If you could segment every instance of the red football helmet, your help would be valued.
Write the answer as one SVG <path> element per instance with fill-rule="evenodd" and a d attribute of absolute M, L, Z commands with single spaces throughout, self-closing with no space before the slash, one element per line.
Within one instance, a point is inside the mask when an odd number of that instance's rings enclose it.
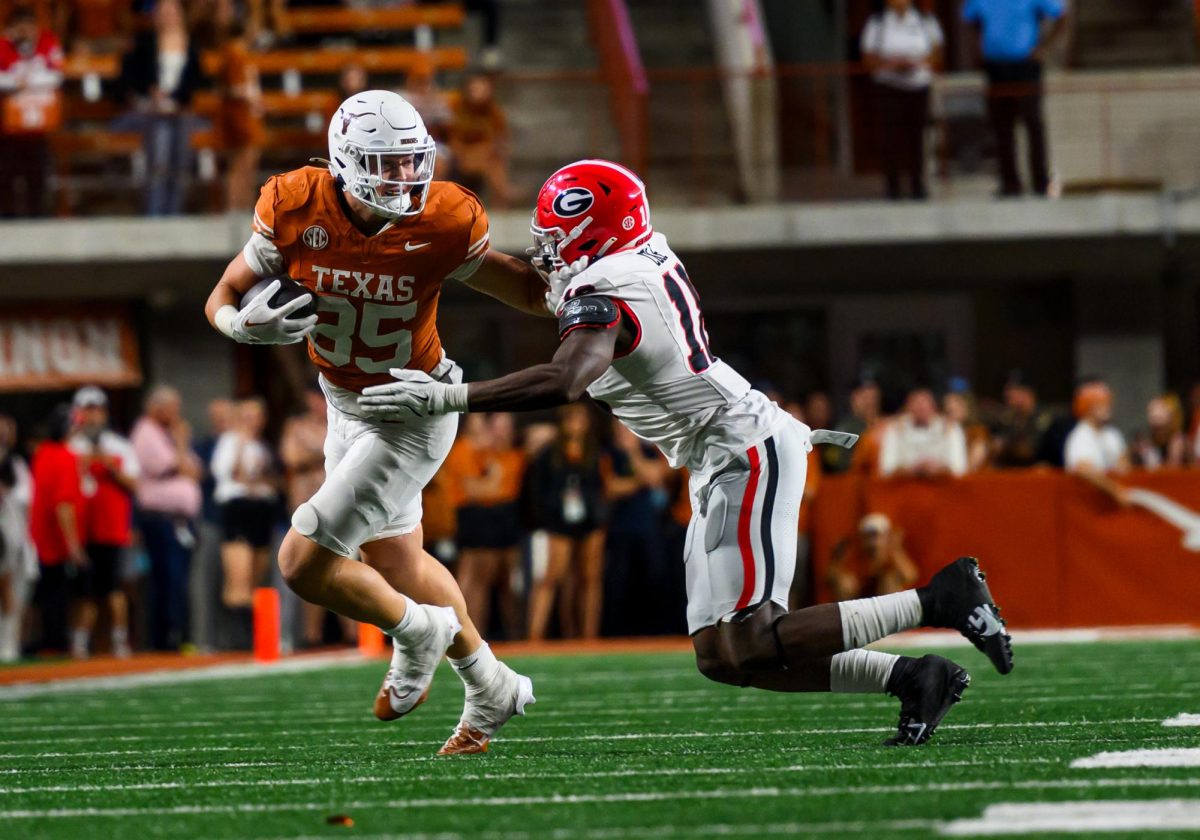
<path fill-rule="evenodd" d="M 653 234 L 644 184 L 633 172 L 618 164 L 601 160 L 582 160 L 562 167 L 547 180 L 539 192 L 531 226 L 535 247 L 534 259 L 547 271 L 573 262 L 582 256 L 589 256 L 589 264 L 608 254 L 644 244 Z"/>

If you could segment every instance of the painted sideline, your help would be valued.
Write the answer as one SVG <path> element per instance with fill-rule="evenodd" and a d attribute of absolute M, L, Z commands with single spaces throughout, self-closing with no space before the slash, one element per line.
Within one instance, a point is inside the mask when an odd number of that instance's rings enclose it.
<path fill-rule="evenodd" d="M 351 648 L 329 652 L 299 655 L 273 663 L 255 663 L 246 654 L 193 656 L 153 654 L 139 655 L 130 660 L 98 658 L 84 662 L 41 663 L 0 669 L 0 700 L 21 699 L 56 692 L 67 686 L 88 690 L 128 688 L 281 673 L 298 673 L 330 667 L 356 665 L 368 660 Z M 493 647 L 499 657 L 658 653 L 690 653 L 692 644 L 687 637 L 652 637 L 585 641 L 576 640 L 498 643 Z M 1189 625 L 1147 626 L 1028 630 L 1014 632 L 1014 645 L 1091 643 L 1112 641 L 1181 640 L 1200 638 L 1200 627 Z M 919 630 L 895 635 L 868 647 L 892 649 L 969 646 L 968 642 L 955 631 Z"/>
<path fill-rule="evenodd" d="M 1079 769 L 1152 767 L 1160 768 L 1175 767 L 1200 767 L 1200 749 L 1192 748 L 1159 748 L 1104 752 L 1088 757 L 1075 759 L 1070 766 Z"/>

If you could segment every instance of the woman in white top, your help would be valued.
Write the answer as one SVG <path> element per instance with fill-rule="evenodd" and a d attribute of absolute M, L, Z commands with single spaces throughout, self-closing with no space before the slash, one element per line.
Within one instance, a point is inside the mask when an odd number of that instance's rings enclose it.
<path fill-rule="evenodd" d="M 272 527 L 277 513 L 277 479 L 272 453 L 262 438 L 266 420 L 265 406 L 260 399 L 243 400 L 236 406 L 233 427 L 221 435 L 214 450 L 210 470 L 216 482 L 214 498 L 220 508 L 223 531 L 221 555 L 224 574 L 223 601 L 235 623 L 235 646 L 244 647 L 250 643 L 250 611 L 254 588 L 267 578 Z"/>
<path fill-rule="evenodd" d="M 923 199 L 927 197 L 924 175 L 925 159 L 923 138 L 928 111 L 929 91 L 933 75 L 942 65 L 944 37 L 936 18 L 917 9 L 912 0 L 887 0 L 883 11 L 870 17 L 861 35 L 860 46 L 864 61 L 875 83 L 882 138 L 882 155 L 887 196 L 892 199 L 902 199 L 902 174 L 907 174 L 912 198 Z"/>

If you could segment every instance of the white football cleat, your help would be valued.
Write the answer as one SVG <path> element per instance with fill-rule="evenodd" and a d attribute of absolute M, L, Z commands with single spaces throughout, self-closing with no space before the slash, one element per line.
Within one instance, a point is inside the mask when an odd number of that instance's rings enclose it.
<path fill-rule="evenodd" d="M 421 644 L 403 647 L 403 656 L 394 657 L 374 702 L 374 714 L 379 720 L 390 721 L 403 717 L 426 700 L 433 676 L 446 651 L 462 628 L 453 608 L 419 604 L 416 608 L 426 611 L 432 630 Z"/>
<path fill-rule="evenodd" d="M 438 755 L 478 754 L 487 752 L 489 742 L 499 729 L 515 715 L 524 715 L 526 705 L 536 702 L 529 677 L 518 674 L 502 662 L 498 664 L 497 674 L 486 687 L 468 687 L 464 712 L 453 734 L 438 751 Z"/>

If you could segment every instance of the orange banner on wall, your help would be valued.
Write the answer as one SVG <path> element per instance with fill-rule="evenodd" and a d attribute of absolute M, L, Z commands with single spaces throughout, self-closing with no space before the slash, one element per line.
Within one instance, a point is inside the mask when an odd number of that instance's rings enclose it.
<path fill-rule="evenodd" d="M 1177 623 L 1200 624 L 1200 530 L 1200 471 L 1137 472 L 1121 479 L 1124 485 L 1143 489 L 1139 504 L 1124 508 L 1082 480 L 1057 471 L 1031 470 L 985 474 L 947 481 L 889 480 L 840 475 L 824 479 L 814 505 L 812 538 L 814 577 L 819 601 L 831 600 L 824 580 L 834 545 L 856 531 L 858 520 L 868 512 L 883 512 L 904 532 L 904 545 L 921 570 L 921 582 L 949 560 L 966 554 L 979 557 L 1008 622 L 1018 627 L 1085 626 Z"/>
<path fill-rule="evenodd" d="M 130 387 L 139 385 L 142 380 L 137 341 L 131 313 L 127 307 L 113 305 L 52 307 L 42 304 L 5 304 L 0 310 L 0 391 L 56 390 L 91 384 L 107 387 Z"/>

